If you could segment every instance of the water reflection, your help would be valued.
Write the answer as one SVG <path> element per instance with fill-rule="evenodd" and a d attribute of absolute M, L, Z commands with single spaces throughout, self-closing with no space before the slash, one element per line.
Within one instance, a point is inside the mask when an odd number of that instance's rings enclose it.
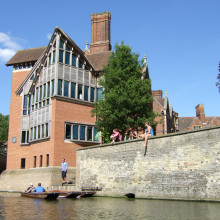
<path fill-rule="evenodd" d="M 187 219 L 192 220 L 215 220 L 219 219 L 220 213 L 220 203 L 196 202 L 173 201 L 155 200 L 126 199 L 106 198 L 92 198 L 70 199 L 59 199 L 52 201 L 21 197 L 20 194 L 8 193 L 0 193 L 0 220 L 7 219 L 14 220 L 20 219 L 24 220 L 41 219 L 51 219 L 56 220 L 60 219 L 64 220 L 69 219 L 80 220 L 89 219 L 87 220 L 103 219 L 124 220 L 122 219 L 131 220 L 135 219 L 158 220 L 162 219 L 165 220 L 183 220 Z"/>

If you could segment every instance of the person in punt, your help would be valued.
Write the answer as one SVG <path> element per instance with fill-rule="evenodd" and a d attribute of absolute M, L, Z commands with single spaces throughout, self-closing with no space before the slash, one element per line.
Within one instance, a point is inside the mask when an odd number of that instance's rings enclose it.
<path fill-rule="evenodd" d="M 30 183 L 30 186 L 27 188 L 26 193 L 31 193 L 35 188 L 33 185 L 33 183 Z"/>
<path fill-rule="evenodd" d="M 46 191 L 41 185 L 41 183 L 38 183 L 38 187 L 34 187 L 36 188 L 31 192 L 42 193 L 40 192 L 45 192 Z"/>

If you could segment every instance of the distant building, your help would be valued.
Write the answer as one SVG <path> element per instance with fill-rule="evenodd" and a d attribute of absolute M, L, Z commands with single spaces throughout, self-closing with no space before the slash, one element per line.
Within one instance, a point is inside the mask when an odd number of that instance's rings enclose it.
<path fill-rule="evenodd" d="M 179 117 L 179 131 L 187 131 L 201 128 L 206 127 L 210 127 L 220 125 L 220 116 L 211 116 L 206 117 L 205 114 L 204 108 L 204 104 L 200 104 L 195 107 L 196 109 L 196 117 Z"/>
<path fill-rule="evenodd" d="M 155 119 L 158 124 L 157 125 L 155 133 L 158 135 L 166 134 L 178 131 L 178 113 L 177 113 L 173 110 L 172 103 L 170 106 L 169 103 L 167 92 L 166 94 L 164 98 L 163 99 L 163 94 L 162 90 L 154 90 L 153 92 L 152 90 L 153 100 L 153 109 L 159 116 Z"/>

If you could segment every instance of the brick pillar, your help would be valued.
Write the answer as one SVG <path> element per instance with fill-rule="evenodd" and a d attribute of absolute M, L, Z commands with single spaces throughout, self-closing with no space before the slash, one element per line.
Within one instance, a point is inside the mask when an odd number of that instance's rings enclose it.
<path fill-rule="evenodd" d="M 96 13 L 91 15 L 91 39 L 90 50 L 90 54 L 94 54 L 112 50 L 111 49 L 110 38 L 110 26 L 111 16 L 110 12 L 106 11 L 107 12 L 100 13 Z"/>
<path fill-rule="evenodd" d="M 204 108 L 204 104 L 200 104 L 196 106 L 196 117 L 198 117 L 201 122 L 205 122 L 205 115 Z"/>

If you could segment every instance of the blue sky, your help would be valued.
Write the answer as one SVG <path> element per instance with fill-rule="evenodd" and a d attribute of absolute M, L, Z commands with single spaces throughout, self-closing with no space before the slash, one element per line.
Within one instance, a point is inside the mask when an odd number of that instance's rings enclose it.
<path fill-rule="evenodd" d="M 1 1 L 0 16 L 0 72 L 1 76 L 0 85 L 0 112 L 4 115 L 9 114 L 10 108 L 10 102 L 12 71 L 12 67 L 6 67 L 5 64 L 13 55 L 18 50 L 44 46 L 48 45 L 49 37 L 57 26 L 64 30 L 82 50 L 84 50 L 86 41 L 91 42 L 91 29 L 90 14 L 106 11 L 110 11 L 112 16 L 111 23 L 111 43 L 114 48 L 116 42 L 121 42 L 122 40 L 131 47 L 133 52 L 139 53 L 142 59 L 146 54 L 152 83 L 152 89 L 157 90 L 162 89 L 165 96 L 167 90 L 169 101 L 173 105 L 174 111 L 178 112 L 180 117 L 187 116 L 195 116 L 195 105 L 204 103 L 206 116 L 220 116 L 220 93 L 215 85 L 217 80 L 218 69 L 218 65 L 220 58 L 220 30 L 219 26 L 220 16 L 220 0 L 138 0 L 134 1 L 122 0 L 113 0 L 109 1 L 99 0 L 86 0 L 82 1 L 66 0 L 61 1 L 55 0 L 40 0 L 36 1 L 24 0 L 11 0 L 9 1 Z"/>

